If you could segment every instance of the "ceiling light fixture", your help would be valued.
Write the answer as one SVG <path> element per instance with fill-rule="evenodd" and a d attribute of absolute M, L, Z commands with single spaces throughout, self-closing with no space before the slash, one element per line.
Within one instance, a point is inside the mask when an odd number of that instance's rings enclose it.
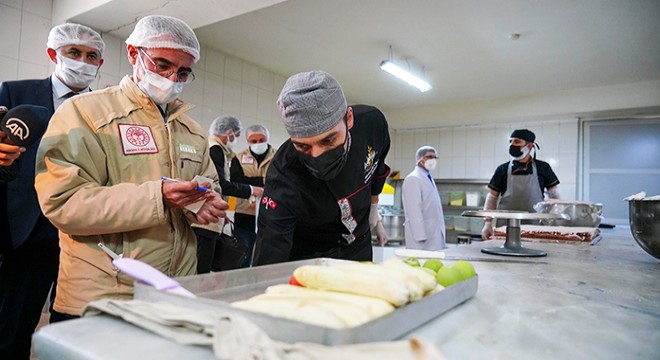
<path fill-rule="evenodd" d="M 421 92 L 425 92 L 433 88 L 428 82 L 423 80 L 409 71 L 395 64 L 391 59 L 392 49 L 390 45 L 390 55 L 388 60 L 381 61 L 380 66 L 381 69 L 389 73 L 397 78 L 406 82 L 411 86 L 415 87 L 421 91 Z"/>

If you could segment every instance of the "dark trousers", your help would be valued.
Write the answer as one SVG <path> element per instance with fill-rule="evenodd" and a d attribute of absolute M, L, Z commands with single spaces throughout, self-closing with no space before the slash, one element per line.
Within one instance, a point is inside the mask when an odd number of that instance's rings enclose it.
<path fill-rule="evenodd" d="M 241 268 L 246 268 L 251 266 L 253 253 L 256 240 L 256 236 L 255 227 L 256 217 L 254 216 L 239 213 L 235 213 L 235 225 L 234 234 L 238 241 L 242 243 L 247 247 L 248 251 L 245 261 L 241 264 Z"/>
<path fill-rule="evenodd" d="M 31 337 L 40 319 L 42 310 L 52 285 L 56 281 L 59 262 L 59 249 L 56 238 L 51 241 L 33 241 L 29 239 L 15 250 L 4 253 L 2 263 L 0 267 L 0 359 L 30 359 Z"/>
<path fill-rule="evenodd" d="M 217 246 L 219 234 L 215 232 L 199 228 L 193 228 L 197 238 L 197 257 L 198 261 L 197 266 L 197 273 L 200 274 L 208 273 L 212 270 L 212 266 L 217 253 L 218 253 Z"/>

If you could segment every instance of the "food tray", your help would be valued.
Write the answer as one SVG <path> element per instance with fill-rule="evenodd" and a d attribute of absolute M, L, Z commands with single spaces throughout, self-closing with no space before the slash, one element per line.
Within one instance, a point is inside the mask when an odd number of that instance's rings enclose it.
<path fill-rule="evenodd" d="M 177 278 L 177 282 L 198 297 L 188 298 L 158 290 L 148 285 L 141 283 L 135 283 L 135 299 L 156 302 L 166 302 L 191 308 L 243 315 L 261 327 L 271 338 L 289 343 L 300 342 L 311 342 L 332 345 L 350 344 L 379 341 L 387 341 L 400 338 L 409 332 L 474 296 L 478 286 L 478 275 L 449 287 L 442 291 L 401 307 L 389 314 L 371 321 L 360 326 L 346 329 L 331 329 L 231 307 L 229 303 L 246 299 L 264 292 L 267 287 L 278 284 L 286 284 L 295 269 L 303 265 L 318 265 L 331 266 L 347 262 L 341 260 L 321 258 L 317 259 L 284 263 Z"/>

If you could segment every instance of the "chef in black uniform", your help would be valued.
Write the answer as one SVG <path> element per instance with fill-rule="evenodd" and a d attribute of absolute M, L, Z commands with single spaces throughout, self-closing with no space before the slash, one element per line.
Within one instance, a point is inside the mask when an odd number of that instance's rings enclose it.
<path fill-rule="evenodd" d="M 341 87 L 334 77 L 322 70 L 295 74 L 287 80 L 277 101 L 284 125 L 290 137 L 279 149 L 267 172 L 263 196 L 258 209 L 258 227 L 254 261 L 254 265 L 259 265 L 322 257 L 367 261 L 372 260 L 371 229 L 377 229 L 380 236 L 384 235 L 377 210 L 378 197 L 390 171 L 385 159 L 390 147 L 390 139 L 385 115 L 375 107 L 364 105 L 348 106 Z"/>
<path fill-rule="evenodd" d="M 559 199 L 560 195 L 558 186 L 559 180 L 549 164 L 536 158 L 536 150 L 538 146 L 535 142 L 535 134 L 527 129 L 517 129 L 512 132 L 509 141 L 509 152 L 511 160 L 498 166 L 488 186 L 490 190 L 485 201 L 484 210 L 507 210 L 535 212 L 533 205 L 544 200 L 544 189 L 550 199 Z M 487 240 L 491 238 L 492 232 L 492 219 L 486 219 L 482 232 L 482 239 Z M 503 220 L 498 226 L 504 224 Z"/>

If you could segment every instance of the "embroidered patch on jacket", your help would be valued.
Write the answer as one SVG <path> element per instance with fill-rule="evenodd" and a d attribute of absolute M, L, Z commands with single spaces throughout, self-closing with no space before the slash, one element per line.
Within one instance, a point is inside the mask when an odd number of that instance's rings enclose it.
<path fill-rule="evenodd" d="M 370 144 L 369 146 L 368 144 L 367 149 L 366 161 L 364 163 L 364 182 L 365 184 L 369 182 L 377 167 L 378 162 L 375 158 L 377 153 Z"/>
<path fill-rule="evenodd" d="M 241 163 L 244 164 L 253 164 L 255 161 L 254 157 L 253 157 L 249 155 L 244 154 L 241 159 Z"/>
<path fill-rule="evenodd" d="M 277 204 L 273 199 L 266 196 L 263 196 L 261 202 L 265 209 L 269 209 L 269 208 L 274 210 L 277 206 Z"/>
<path fill-rule="evenodd" d="M 158 149 L 152 134 L 150 127 L 130 124 L 118 124 L 122 146 L 124 155 L 144 154 L 157 153 Z"/>
<path fill-rule="evenodd" d="M 196 149 L 194 146 L 185 144 L 179 144 L 179 146 L 180 152 L 185 153 L 197 154 L 196 153 Z"/>
<path fill-rule="evenodd" d="M 340 209 L 341 215 L 341 219 L 342 223 L 351 234 L 341 234 L 344 238 L 349 244 L 353 242 L 356 238 L 353 233 L 357 227 L 357 222 L 353 216 L 352 211 L 352 207 L 349 200 L 346 198 L 342 198 L 337 201 Z"/>

